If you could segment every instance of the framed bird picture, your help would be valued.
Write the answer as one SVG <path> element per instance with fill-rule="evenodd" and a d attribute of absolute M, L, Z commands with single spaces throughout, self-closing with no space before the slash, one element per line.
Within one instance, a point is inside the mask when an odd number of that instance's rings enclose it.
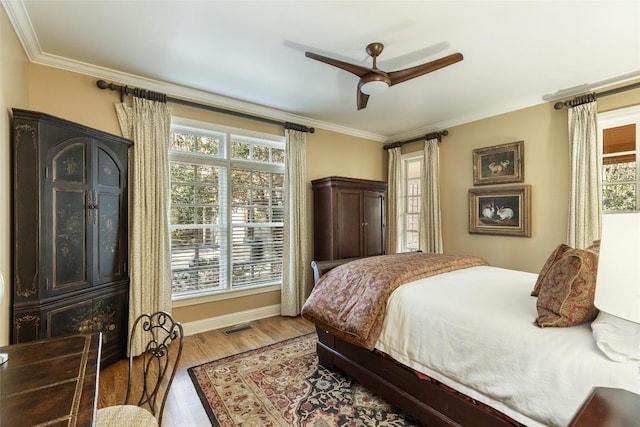
<path fill-rule="evenodd" d="M 473 149 L 473 185 L 481 185 L 507 183 L 520 182 L 524 182 L 524 141 L 510 143 L 477 149 Z"/>

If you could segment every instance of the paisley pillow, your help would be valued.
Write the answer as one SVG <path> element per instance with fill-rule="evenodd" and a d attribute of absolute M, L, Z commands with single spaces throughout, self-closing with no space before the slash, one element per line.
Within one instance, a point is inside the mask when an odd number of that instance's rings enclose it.
<path fill-rule="evenodd" d="M 543 266 L 539 274 L 538 278 L 532 291 L 530 296 L 538 296 L 540 288 L 545 278 L 548 273 L 550 268 L 561 258 L 564 253 L 572 248 L 565 244 L 560 244 L 551 254 Z"/>
<path fill-rule="evenodd" d="M 537 300 L 537 308 L 538 316 L 534 323 L 540 327 L 559 327 L 572 326 L 591 321 L 597 316 L 598 310 L 594 305 L 598 257 L 593 251 L 577 249 L 569 249 L 555 262 L 551 265 L 548 271 L 544 276 L 541 283 Z"/>

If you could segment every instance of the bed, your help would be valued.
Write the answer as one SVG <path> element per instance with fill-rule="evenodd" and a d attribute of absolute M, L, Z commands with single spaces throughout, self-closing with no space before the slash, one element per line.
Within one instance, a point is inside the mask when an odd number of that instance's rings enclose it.
<path fill-rule="evenodd" d="M 445 263 L 426 273 L 416 265 L 434 262 L 430 254 L 398 254 L 378 257 L 313 263 L 316 286 L 303 308 L 303 316 L 316 324 L 319 338 L 317 348 L 320 363 L 343 371 L 402 409 L 422 423 L 431 426 L 566 426 L 594 386 L 622 388 L 640 394 L 640 375 L 638 363 L 614 363 L 601 353 L 594 342 L 589 322 L 569 327 L 539 327 L 533 324 L 539 314 L 536 297 L 530 295 L 538 278 L 537 274 L 492 267 L 478 257 L 454 257 L 454 268 Z M 384 290 L 367 288 L 390 272 L 404 277 Z"/>

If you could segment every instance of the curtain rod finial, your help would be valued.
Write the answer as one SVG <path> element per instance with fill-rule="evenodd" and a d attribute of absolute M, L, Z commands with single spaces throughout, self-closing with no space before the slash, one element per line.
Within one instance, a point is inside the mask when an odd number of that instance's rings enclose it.
<path fill-rule="evenodd" d="M 106 81 L 102 80 L 98 80 L 96 83 L 97 87 L 101 89 L 105 89 L 109 88 L 109 84 Z"/>
<path fill-rule="evenodd" d="M 554 109 L 556 110 L 560 110 L 561 109 L 565 106 L 565 102 L 556 102 L 554 105 Z"/>

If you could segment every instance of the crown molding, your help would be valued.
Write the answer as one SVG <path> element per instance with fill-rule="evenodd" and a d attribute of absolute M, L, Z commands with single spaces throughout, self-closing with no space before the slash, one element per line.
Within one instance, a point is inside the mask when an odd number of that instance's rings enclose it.
<path fill-rule="evenodd" d="M 11 23 L 18 37 L 29 60 L 32 61 L 42 52 L 40 45 L 25 7 L 23 0 L 0 0 L 0 2 L 4 8 Z"/>

